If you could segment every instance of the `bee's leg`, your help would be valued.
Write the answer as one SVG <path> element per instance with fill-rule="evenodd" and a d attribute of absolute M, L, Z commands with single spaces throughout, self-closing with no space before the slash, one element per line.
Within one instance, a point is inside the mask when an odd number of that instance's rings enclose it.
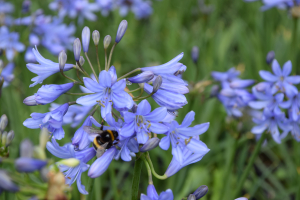
<path fill-rule="evenodd" d="M 102 119 L 100 130 L 103 131 L 104 120 Z"/>

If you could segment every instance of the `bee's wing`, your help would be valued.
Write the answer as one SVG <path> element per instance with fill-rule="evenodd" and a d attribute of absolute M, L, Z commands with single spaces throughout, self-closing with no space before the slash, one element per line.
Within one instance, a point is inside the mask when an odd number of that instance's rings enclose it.
<path fill-rule="evenodd" d="M 97 149 L 96 154 L 97 158 L 101 157 L 105 152 L 106 148 L 108 144 L 109 143 L 106 143 L 102 145 Z"/>
<path fill-rule="evenodd" d="M 84 126 L 83 128 L 85 132 L 89 134 L 89 136 L 94 137 L 95 137 L 101 134 L 103 131 L 92 127 L 90 126 Z"/>

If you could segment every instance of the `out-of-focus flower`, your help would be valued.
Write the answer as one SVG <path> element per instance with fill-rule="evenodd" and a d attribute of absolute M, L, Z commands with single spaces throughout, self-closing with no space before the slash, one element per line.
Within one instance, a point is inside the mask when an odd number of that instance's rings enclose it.
<path fill-rule="evenodd" d="M 94 157 L 96 153 L 94 149 L 92 147 L 90 148 L 85 149 L 81 151 L 76 151 L 74 150 L 74 146 L 69 143 L 63 146 L 59 146 L 55 139 L 53 137 L 52 142 L 48 142 L 46 147 L 54 156 L 65 159 L 71 158 L 75 158 L 79 160 L 80 160 L 80 164 L 75 167 L 69 167 L 65 165 L 59 165 L 60 170 L 63 172 L 66 178 L 66 184 L 71 185 L 77 180 L 77 186 L 79 191 L 83 194 L 87 194 L 89 193 L 85 190 L 85 186 L 81 184 L 81 176 L 82 172 L 84 172 L 89 168 L 89 164 L 85 164 Z"/>
<path fill-rule="evenodd" d="M 16 32 L 9 32 L 8 28 L 6 26 L 2 26 L 0 29 L 0 49 L 1 49 L 5 50 L 6 56 L 6 58 L 10 61 L 12 61 L 16 52 L 21 52 L 25 50 L 25 46 L 23 43 L 19 42 L 19 34 Z"/>
<path fill-rule="evenodd" d="M 127 15 L 129 11 L 132 11 L 137 19 L 140 19 L 149 17 L 152 13 L 153 12 L 150 1 L 142 0 L 117 0 L 116 4 L 119 8 L 119 12 L 122 17 L 123 15 L 123 17 Z"/>
<path fill-rule="evenodd" d="M 19 191 L 19 187 L 13 183 L 13 182 L 10 177 L 7 173 L 6 171 L 2 170 L 0 170 L 0 193 L 3 190 L 12 191 L 10 192 L 15 192 Z"/>
<path fill-rule="evenodd" d="M 173 193 L 171 189 L 167 189 L 166 191 L 160 193 L 160 195 L 159 196 L 153 184 L 149 184 L 147 190 L 147 195 L 143 194 L 142 193 L 140 199 L 143 200 L 173 200 L 174 198 Z"/>
<path fill-rule="evenodd" d="M 25 172 L 27 173 L 35 171 L 40 169 L 47 165 L 47 161 L 36 159 L 26 157 L 22 157 L 15 160 L 15 166 L 17 170 L 17 171 L 21 172 Z"/>
<path fill-rule="evenodd" d="M 43 85 L 35 94 L 24 99 L 23 103 L 30 106 L 40 105 L 44 105 L 52 102 L 58 98 L 61 95 L 68 91 L 73 87 L 74 83 L 65 83 L 67 84 L 57 85 L 53 84 L 49 85 Z"/>
<path fill-rule="evenodd" d="M 76 102 L 84 106 L 95 106 L 98 102 L 101 106 L 101 116 L 104 117 L 111 111 L 112 104 L 117 109 L 122 109 L 126 108 L 129 109 L 133 106 L 133 101 L 130 95 L 124 91 L 126 85 L 126 81 L 127 80 L 123 79 L 117 82 L 117 76 L 115 68 L 113 66 L 107 71 L 101 71 L 99 75 L 99 80 L 101 80 L 99 83 L 92 79 L 85 77 L 83 80 L 86 88 L 93 92 L 94 94 L 84 96 L 77 99 Z"/>
<path fill-rule="evenodd" d="M 13 71 L 15 66 L 14 63 L 11 63 L 7 64 L 7 66 L 3 68 L 2 72 L 0 72 L 0 81 L 2 77 L 4 78 L 4 82 L 2 87 L 5 88 L 3 87 L 7 87 L 14 78 L 14 76 Z"/>
<path fill-rule="evenodd" d="M 46 113 L 33 113 L 31 114 L 31 118 L 26 119 L 23 123 L 23 125 L 29 128 L 34 129 L 40 128 L 41 130 L 43 127 L 47 128 L 50 133 L 54 136 L 54 138 L 59 140 L 63 138 L 65 133 L 62 127 L 63 121 L 63 117 L 67 111 L 69 107 L 68 103 L 66 103 L 50 112 Z"/>
<path fill-rule="evenodd" d="M 280 9 L 290 8 L 294 6 L 300 5 L 300 1 L 298 0 L 262 0 L 262 1 L 264 4 L 265 5 L 261 7 L 261 11 L 265 11 L 269 9 L 274 7 L 278 7 Z M 247 2 L 251 2 L 256 1 L 258 0 L 244 0 Z"/>
<path fill-rule="evenodd" d="M 5 0 L 0 0 L 0 14 L 4 14 L 11 13 L 14 11 L 14 5 L 8 2 L 3 1 Z"/>
<path fill-rule="evenodd" d="M 35 81 L 29 86 L 32 87 L 39 83 L 42 83 L 44 79 L 60 71 L 59 64 L 44 58 L 39 52 L 36 47 L 36 49 L 32 49 L 33 52 L 35 56 L 35 58 L 38 62 L 40 64 L 36 64 L 30 63 L 26 65 L 28 69 L 32 72 L 37 74 L 38 76 L 35 77 L 30 80 Z M 68 70 L 72 69 L 73 65 L 71 64 L 66 64 L 64 68 L 64 71 L 68 71 Z"/>
<path fill-rule="evenodd" d="M 112 0 L 96 0 L 96 1 L 98 4 L 100 11 L 101 9 L 101 14 L 104 16 L 108 16 L 109 13 L 111 13 L 109 12 L 113 10 L 114 6 L 114 1 Z"/>
<path fill-rule="evenodd" d="M 206 195 L 208 191 L 208 187 L 205 185 L 203 185 L 197 188 L 197 189 L 193 194 L 193 196 L 194 194 L 197 200 L 201 198 Z"/>
<path fill-rule="evenodd" d="M 84 126 L 91 126 L 92 124 L 92 123 L 89 116 L 88 116 L 82 125 L 75 133 L 73 138 L 72 139 L 72 143 L 76 149 L 80 150 L 84 149 L 89 146 L 91 142 L 88 137 L 88 132 L 87 134 L 84 130 Z"/>

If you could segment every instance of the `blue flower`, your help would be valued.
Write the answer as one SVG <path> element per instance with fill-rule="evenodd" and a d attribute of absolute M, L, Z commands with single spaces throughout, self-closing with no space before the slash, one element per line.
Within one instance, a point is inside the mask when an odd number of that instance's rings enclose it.
<path fill-rule="evenodd" d="M 26 65 L 28 69 L 32 72 L 37 74 L 38 76 L 35 77 L 30 80 L 34 81 L 34 83 L 29 86 L 32 87 L 39 83 L 42 83 L 44 79 L 60 71 L 59 64 L 46 59 L 38 52 L 37 47 L 36 49 L 32 49 L 33 53 L 34 53 L 35 57 L 39 64 L 36 64 L 30 63 Z M 68 71 L 68 70 L 72 69 L 73 65 L 71 64 L 66 64 L 64 68 L 64 71 Z"/>
<path fill-rule="evenodd" d="M 144 200 L 173 200 L 174 198 L 173 194 L 171 189 L 167 189 L 165 192 L 161 192 L 159 196 L 153 184 L 149 184 L 147 190 L 147 195 L 143 194 L 141 194 L 141 198 L 139 199 Z"/>
<path fill-rule="evenodd" d="M 10 63 L 8 64 L 7 65 L 7 66 L 3 68 L 2 72 L 0 74 L 0 80 L 3 76 L 4 80 L 4 82 L 2 87 L 5 88 L 3 87 L 7 87 L 14 78 L 14 76 L 13 71 L 15 66 L 14 63 Z"/>
<path fill-rule="evenodd" d="M 251 132 L 255 134 L 261 134 L 266 130 L 270 133 L 276 143 L 281 143 L 281 139 L 283 139 L 291 129 L 291 127 L 288 121 L 285 117 L 285 114 L 277 107 L 276 107 L 272 110 L 268 109 L 270 108 L 265 108 L 263 112 L 263 115 L 259 118 L 253 118 L 253 122 L 258 125 L 252 127 Z M 283 130 L 283 134 L 280 134 L 278 127 L 279 127 Z"/>
<path fill-rule="evenodd" d="M 109 12 L 113 10 L 114 4 L 113 0 L 96 0 L 96 2 L 98 5 L 101 11 L 101 14 L 104 16 L 108 16 L 109 13 L 111 13 Z"/>
<path fill-rule="evenodd" d="M 234 68 L 230 68 L 227 72 L 220 72 L 214 71 L 211 73 L 211 77 L 212 76 L 214 80 L 221 82 L 225 82 L 223 81 L 229 82 L 233 80 L 237 79 L 240 74 L 240 71 L 239 71 Z"/>
<path fill-rule="evenodd" d="M 204 156 L 209 150 L 206 145 L 206 144 L 199 140 L 199 135 L 203 134 L 209 127 L 209 122 L 197 125 L 193 127 L 189 127 L 194 119 L 195 113 L 191 110 L 185 117 L 181 125 L 179 125 L 175 120 L 170 123 L 164 123 L 170 127 L 165 137 L 162 138 L 160 144 L 159 144 L 162 149 L 167 150 L 172 143 L 172 153 L 175 159 L 181 164 L 183 164 L 185 158 L 184 153 L 184 149 L 188 149 L 192 152 Z"/>
<path fill-rule="evenodd" d="M 81 150 L 87 148 L 90 144 L 91 142 L 88 137 L 88 133 L 85 132 L 83 128 L 85 126 L 91 126 L 92 124 L 91 119 L 90 121 L 90 116 L 88 116 L 82 125 L 75 133 L 72 139 L 72 143 L 76 149 L 77 150 Z"/>
<path fill-rule="evenodd" d="M 19 191 L 19 189 L 17 185 L 15 185 L 9 176 L 6 171 L 2 170 L 0 170 L 0 195 L 2 191 L 2 190 L 6 190 L 11 192 L 15 192 Z"/>
<path fill-rule="evenodd" d="M 89 193 L 85 190 L 85 186 L 81 184 L 81 176 L 82 172 L 86 172 L 90 165 L 86 164 L 86 163 L 93 158 L 96 154 L 95 150 L 92 147 L 90 148 L 85 149 L 81 151 L 76 151 L 74 150 L 74 146 L 69 143 L 61 147 L 58 144 L 55 139 L 52 138 L 52 142 L 47 142 L 46 148 L 47 148 L 49 152 L 53 154 L 54 156 L 65 159 L 71 158 L 75 158 L 79 160 L 80 160 L 80 164 L 78 166 L 74 167 L 70 167 L 62 165 L 59 166 L 60 169 L 64 174 L 66 178 L 66 184 L 70 185 L 74 183 L 77 179 L 77 185 L 79 192 L 83 194 L 87 194 Z"/>
<path fill-rule="evenodd" d="M 15 160 L 15 167 L 17 171 L 21 172 L 25 172 L 27 173 L 35 171 L 40 169 L 47 165 L 47 161 L 24 157 L 21 157 Z"/>
<path fill-rule="evenodd" d="M 153 79 L 154 77 L 154 76 L 153 72 L 149 71 L 146 71 L 133 77 L 128 78 L 128 82 L 129 81 L 133 83 L 144 83 L 149 81 Z"/>
<path fill-rule="evenodd" d="M 298 0 L 263 0 L 264 6 L 261 7 L 261 11 L 264 11 L 274 7 L 277 7 L 281 9 L 289 8 L 295 6 L 299 5 L 300 3 L 300 1 Z M 256 0 L 244 0 L 247 2 L 258 1 Z"/>
<path fill-rule="evenodd" d="M 297 76 L 288 76 L 291 72 L 292 68 L 292 63 L 289 61 L 285 63 L 282 70 L 281 69 L 279 63 L 275 59 L 272 64 L 272 69 L 274 74 L 273 74 L 268 71 L 261 70 L 259 73 L 262 78 L 268 82 L 272 84 L 271 91 L 272 95 L 273 94 L 279 91 L 280 91 L 286 94 L 288 97 L 298 93 L 298 92 L 297 88 L 293 85 L 291 84 L 299 84 L 300 82 L 300 76 L 296 75 Z"/>
<path fill-rule="evenodd" d="M 25 45 L 20 42 L 19 41 L 19 34 L 16 32 L 11 32 L 11 34 L 6 26 L 2 26 L 0 29 L 0 49 L 1 49 L 5 50 L 6 54 L 6 58 L 10 61 L 12 61 L 15 54 L 15 52 L 21 52 L 25 50 Z"/>
<path fill-rule="evenodd" d="M 8 2 L 5 2 L 2 0 L 0 2 L 0 14 L 11 13 L 14 11 L 14 5 Z"/>
<path fill-rule="evenodd" d="M 207 152 L 205 153 L 195 153 L 191 151 L 186 147 L 183 148 L 182 157 L 182 163 L 179 162 L 175 156 L 173 156 L 173 157 L 170 164 L 169 165 L 164 175 L 165 175 L 168 177 L 169 177 L 175 174 L 181 169 L 184 167 L 193 163 L 195 163 L 201 160 L 202 158 Z"/>
<path fill-rule="evenodd" d="M 125 123 L 122 128 L 120 134 L 121 136 L 126 137 L 131 137 L 135 135 L 136 133 L 137 141 L 140 144 L 145 144 L 147 141 L 151 132 L 159 134 L 165 133 L 168 131 L 168 127 L 160 122 L 166 117 L 167 113 L 167 109 L 164 107 L 160 107 L 151 112 L 151 107 L 148 101 L 144 100 L 139 103 L 139 104 L 135 113 L 131 112 L 124 112 L 124 119 Z"/>
<path fill-rule="evenodd" d="M 254 109 L 260 109 L 267 108 L 271 110 L 278 106 L 282 107 L 286 107 L 287 106 L 286 103 L 283 102 L 284 96 L 284 94 L 283 93 L 279 93 L 273 96 L 272 94 L 264 94 L 257 92 L 256 88 L 254 86 L 252 89 L 253 93 L 258 100 L 262 100 L 260 101 L 251 101 L 249 102 L 249 106 Z"/>
<path fill-rule="evenodd" d="M 44 105 L 52 102 L 58 98 L 61 95 L 68 91 L 73 87 L 74 83 L 65 83 L 67 84 L 57 85 L 53 84 L 49 85 L 43 85 L 35 94 L 24 99 L 23 103 L 30 106 L 40 105 Z"/>
<path fill-rule="evenodd" d="M 116 3 L 119 8 L 119 12 L 122 17 L 126 16 L 130 10 L 134 13 L 136 18 L 139 19 L 145 18 L 149 17 L 152 13 L 151 1 L 137 0 L 118 0 Z"/>
<path fill-rule="evenodd" d="M 84 106 L 92 106 L 100 103 L 101 107 L 101 116 L 104 118 L 107 114 L 111 112 L 112 105 L 117 109 L 125 109 L 123 108 L 130 109 L 133 105 L 133 101 L 130 95 L 124 91 L 126 85 L 126 81 L 127 80 L 123 79 L 117 82 L 117 76 L 115 68 L 113 66 L 107 71 L 101 71 L 99 75 L 99 83 L 91 78 L 83 78 L 84 83 L 86 88 L 93 92 L 94 94 L 84 96 L 77 99 L 76 102 Z"/>
<path fill-rule="evenodd" d="M 93 106 L 70 105 L 68 110 L 66 114 L 64 115 L 63 120 L 63 125 L 70 124 L 71 124 L 71 127 L 77 127 L 84 119 L 88 113 L 89 113 Z M 52 111 L 58 107 L 60 106 L 60 104 L 52 103 L 50 109 L 50 111 Z"/>
<path fill-rule="evenodd" d="M 46 113 L 33 113 L 31 114 L 31 118 L 26 119 L 23 123 L 23 125 L 31 129 L 35 129 L 39 128 L 42 129 L 43 127 L 47 128 L 49 132 L 53 135 L 53 137 L 59 140 L 63 138 L 65 133 L 62 127 L 63 121 L 63 117 L 67 111 L 69 107 L 68 103 L 66 103 L 50 112 Z"/>

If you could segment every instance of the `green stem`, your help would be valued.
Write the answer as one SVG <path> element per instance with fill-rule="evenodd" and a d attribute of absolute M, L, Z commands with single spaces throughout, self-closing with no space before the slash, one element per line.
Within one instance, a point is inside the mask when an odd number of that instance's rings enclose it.
<path fill-rule="evenodd" d="M 150 93 L 149 95 L 142 97 L 140 97 L 142 93 L 141 91 L 141 94 L 137 97 L 134 98 L 134 100 L 141 100 L 146 99 L 152 96 L 154 93 Z"/>
<path fill-rule="evenodd" d="M 78 79 L 79 79 L 81 83 L 84 83 L 79 74 L 79 68 L 76 68 L 76 74 Z"/>
<path fill-rule="evenodd" d="M 104 49 L 105 53 L 105 70 L 108 71 L 107 66 L 107 49 Z"/>
<path fill-rule="evenodd" d="M 127 91 L 127 93 L 132 93 L 137 91 L 141 89 L 142 88 L 138 88 L 130 91 Z"/>
<path fill-rule="evenodd" d="M 93 67 L 87 54 L 87 52 L 85 52 L 85 56 L 90 66 L 95 77 L 97 81 L 98 83 L 99 81 L 98 77 Z"/>
<path fill-rule="evenodd" d="M 106 71 L 108 71 L 111 61 L 112 56 L 114 49 L 117 44 L 115 41 L 114 45 L 113 45 L 111 50 L 110 53 L 107 65 L 106 68 L 107 66 Z"/>
<path fill-rule="evenodd" d="M 94 46 L 96 47 L 96 54 L 98 67 L 99 73 L 101 72 L 101 68 L 99 59 L 98 50 L 98 45 Z"/>
<path fill-rule="evenodd" d="M 148 174 L 148 180 L 149 184 L 153 184 L 152 176 L 151 169 L 149 164 L 143 155 L 142 158 L 146 166 Z"/>
<path fill-rule="evenodd" d="M 141 70 L 142 69 L 138 68 L 124 75 L 117 79 L 117 81 L 121 80 L 121 79 L 125 78 L 130 75 Z"/>
<path fill-rule="evenodd" d="M 80 61 L 75 62 L 77 63 L 77 65 L 83 74 L 88 77 L 91 78 L 87 72 L 83 69 L 79 62 Z"/>
<path fill-rule="evenodd" d="M 93 198 L 93 194 L 92 193 L 95 180 L 95 178 L 89 178 L 88 187 L 88 193 L 87 200 L 92 200 Z"/>
<path fill-rule="evenodd" d="M 118 193 L 116 180 L 115 175 L 114 167 L 113 163 L 111 163 L 109 169 L 109 173 L 112 186 L 113 192 L 113 196 L 114 198 L 112 199 L 119 199 L 119 197 Z"/>
<path fill-rule="evenodd" d="M 134 169 L 133 175 L 132 188 L 131 199 L 134 200 L 138 200 L 139 198 L 139 187 L 140 177 L 141 173 L 142 165 L 143 162 L 141 158 L 142 154 L 138 153 L 136 159 Z"/>
<path fill-rule="evenodd" d="M 164 180 L 168 178 L 165 174 L 163 176 L 159 175 L 156 173 L 150 157 L 149 153 L 147 152 L 146 158 L 149 164 L 153 175 L 157 178 L 161 180 Z"/>
<path fill-rule="evenodd" d="M 66 75 L 65 75 L 63 70 L 60 70 L 61 74 L 66 78 L 73 82 L 77 82 L 77 81 L 71 78 Z"/>
<path fill-rule="evenodd" d="M 265 133 L 263 133 L 260 138 L 256 145 L 254 150 L 251 156 L 248 164 L 242 175 L 240 180 L 239 181 L 237 185 L 237 190 L 236 188 L 235 193 L 234 197 L 239 197 L 241 191 L 245 181 L 252 167 L 254 162 L 260 151 L 262 144 L 265 139 L 267 134 Z"/>

